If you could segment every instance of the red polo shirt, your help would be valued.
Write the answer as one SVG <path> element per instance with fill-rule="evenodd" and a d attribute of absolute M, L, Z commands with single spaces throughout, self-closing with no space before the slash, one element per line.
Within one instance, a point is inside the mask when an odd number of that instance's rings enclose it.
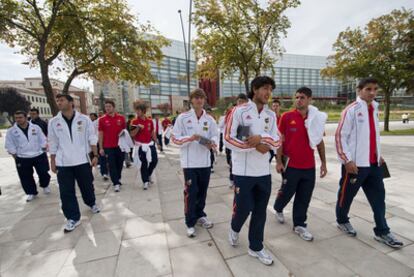
<path fill-rule="evenodd" d="M 131 125 L 135 126 L 139 125 L 143 125 L 145 127 L 144 128 L 139 130 L 137 134 L 135 135 L 134 140 L 141 143 L 150 143 L 152 139 L 152 134 L 154 130 L 154 125 L 152 119 L 148 118 L 143 119 L 141 118 L 137 118 L 131 121 Z"/>
<path fill-rule="evenodd" d="M 106 114 L 100 118 L 99 117 L 98 131 L 102 131 L 103 133 L 103 147 L 106 148 L 114 148 L 118 147 L 119 134 L 122 130 L 126 128 L 126 124 L 125 119 L 122 115 L 115 113 L 114 116 L 109 116 L 111 115 Z"/>
<path fill-rule="evenodd" d="M 284 155 L 288 156 L 289 160 L 288 167 L 300 169 L 310 169 L 315 167 L 315 162 L 314 153 L 313 149 L 309 146 L 309 140 L 307 132 L 305 125 L 305 120 L 299 112 L 300 111 L 294 110 L 283 113 L 279 121 L 279 125 L 278 127 L 281 134 L 284 135 L 283 147 L 283 151 Z"/>
<path fill-rule="evenodd" d="M 162 122 L 163 130 L 166 130 L 168 126 L 172 124 L 171 120 L 169 118 L 165 118 Z"/>
<path fill-rule="evenodd" d="M 371 105 L 368 106 L 369 122 L 370 136 L 370 148 L 369 155 L 370 163 L 372 164 L 376 164 L 377 162 L 377 156 L 376 133 L 374 117 L 374 108 L 371 103 Z"/>

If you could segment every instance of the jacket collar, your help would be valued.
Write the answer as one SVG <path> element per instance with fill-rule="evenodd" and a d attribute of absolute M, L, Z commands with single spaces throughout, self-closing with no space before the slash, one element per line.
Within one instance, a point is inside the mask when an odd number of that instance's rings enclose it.
<path fill-rule="evenodd" d="M 362 99 L 358 96 L 356 100 L 357 102 L 362 104 L 366 107 L 368 108 L 367 102 L 366 101 Z M 376 101 L 374 100 L 373 99 L 372 104 L 375 110 L 376 109 L 377 109 L 379 105 L 380 104 Z"/>
<path fill-rule="evenodd" d="M 79 111 L 78 113 L 75 109 L 74 111 L 74 115 L 73 120 L 74 122 L 79 116 Z M 62 112 L 60 111 L 57 115 L 57 117 L 63 120 L 64 120 Z"/>
<path fill-rule="evenodd" d="M 190 110 L 190 112 L 191 112 L 193 116 L 197 118 L 197 116 L 195 111 L 192 107 Z M 202 113 L 202 114 L 200 118 L 204 117 L 206 114 L 205 110 L 203 108 Z"/>

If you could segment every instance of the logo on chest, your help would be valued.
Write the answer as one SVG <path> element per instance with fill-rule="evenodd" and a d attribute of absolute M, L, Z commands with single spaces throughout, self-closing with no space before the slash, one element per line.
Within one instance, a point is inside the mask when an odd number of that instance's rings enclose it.
<path fill-rule="evenodd" d="M 78 121 L 77 124 L 77 129 L 80 133 L 83 129 L 83 122 L 82 121 Z"/>
<path fill-rule="evenodd" d="M 208 122 L 206 121 L 204 122 L 203 123 L 203 131 L 208 131 Z"/>

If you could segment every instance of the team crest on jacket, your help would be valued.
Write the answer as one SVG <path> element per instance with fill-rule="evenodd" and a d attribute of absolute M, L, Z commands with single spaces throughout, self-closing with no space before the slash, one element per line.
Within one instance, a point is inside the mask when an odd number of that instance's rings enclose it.
<path fill-rule="evenodd" d="M 82 125 L 82 121 L 78 121 L 77 123 L 78 125 Z"/>
<path fill-rule="evenodd" d="M 359 111 L 358 116 L 363 116 L 362 112 L 360 112 Z"/>
<path fill-rule="evenodd" d="M 247 120 L 250 120 L 251 118 L 250 114 L 249 116 L 248 114 L 246 117 Z"/>
<path fill-rule="evenodd" d="M 265 123 L 269 123 L 269 118 L 267 118 L 269 117 L 265 118 Z"/>
<path fill-rule="evenodd" d="M 186 122 L 188 123 L 192 123 L 191 119 L 190 119 Z"/>
<path fill-rule="evenodd" d="M 206 120 L 204 123 L 204 126 L 207 126 L 208 124 L 208 122 Z"/>
<path fill-rule="evenodd" d="M 56 127 L 61 127 L 61 124 L 59 123 L 57 123 Z"/>
<path fill-rule="evenodd" d="M 290 123 L 292 125 L 296 125 L 296 121 L 295 120 L 291 120 Z"/>

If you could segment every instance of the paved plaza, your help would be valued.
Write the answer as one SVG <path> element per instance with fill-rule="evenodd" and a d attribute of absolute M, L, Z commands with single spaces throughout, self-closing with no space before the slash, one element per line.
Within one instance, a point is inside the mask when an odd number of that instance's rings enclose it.
<path fill-rule="evenodd" d="M 13 160 L 4 151 L 4 130 L 0 142 L 0 184 L 2 191 L 0 198 L 0 277 L 55 276 L 140 276 L 210 276 L 218 277 L 231 276 L 386 276 L 414 276 L 414 136 L 382 137 L 383 155 L 389 167 L 392 178 L 385 180 L 388 222 L 393 232 L 406 244 L 401 250 L 394 250 L 373 240 L 373 217 L 366 199 L 361 189 L 351 208 L 351 221 L 359 235 L 355 238 L 347 237 L 336 228 L 334 211 L 340 167 L 336 157 L 332 125 L 327 126 L 326 147 L 329 174 L 325 179 L 318 179 L 309 211 L 308 226 L 316 239 L 312 242 L 305 242 L 292 232 L 291 205 L 285 209 L 287 221 L 283 226 L 275 221 L 272 205 L 281 181 L 280 176 L 272 169 L 273 189 L 268 208 L 265 235 L 265 245 L 276 261 L 273 266 L 266 266 L 247 255 L 247 225 L 241 230 L 241 244 L 235 249 L 228 244 L 227 237 L 232 210 L 233 193 L 228 187 L 228 169 L 223 155 L 219 155 L 208 193 L 206 212 L 215 225 L 210 231 L 197 228 L 197 237 L 192 239 L 186 237 L 183 208 L 183 177 L 179 165 L 179 149 L 170 145 L 160 157 L 155 177 L 156 183 L 147 191 L 143 191 L 136 179 L 136 168 L 124 169 L 122 192 L 114 193 L 109 182 L 103 182 L 95 170 L 95 190 L 98 204 L 102 210 L 100 214 L 92 214 L 79 197 L 82 214 L 82 224 L 70 234 L 63 234 L 64 217 L 61 211 L 55 174 L 52 178 L 52 193 L 47 196 L 40 193 L 38 198 L 30 203 L 25 203 L 25 196 L 20 186 Z M 390 128 L 412 126 L 392 123 Z"/>

